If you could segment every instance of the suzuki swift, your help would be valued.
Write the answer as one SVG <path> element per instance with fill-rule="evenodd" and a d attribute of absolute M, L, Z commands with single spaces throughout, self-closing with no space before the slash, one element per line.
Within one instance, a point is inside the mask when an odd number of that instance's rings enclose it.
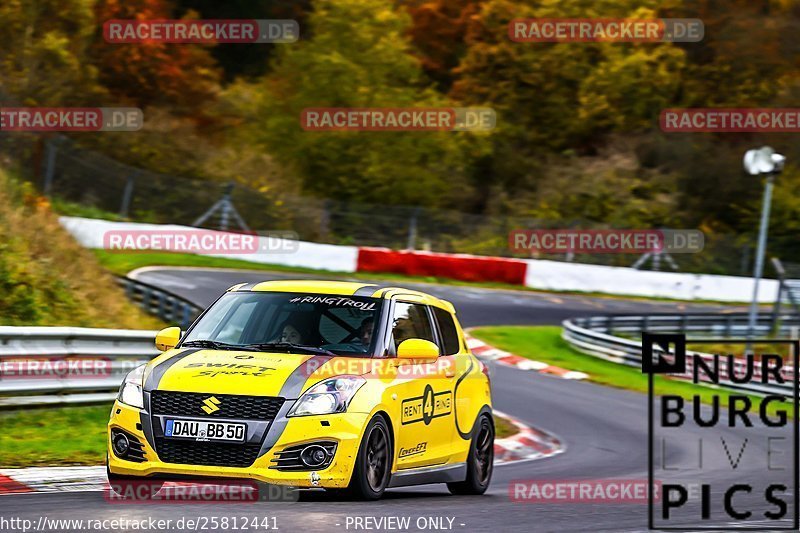
<path fill-rule="evenodd" d="M 108 476 L 112 486 L 144 480 L 159 486 L 166 479 L 206 478 L 241 479 L 297 487 L 320 487 L 367 499 L 378 499 L 387 488 L 444 482 L 453 494 L 482 494 L 488 487 L 492 474 L 494 451 L 494 426 L 487 368 L 470 353 L 450 302 L 416 291 L 358 283 L 319 281 L 271 281 L 230 287 L 183 335 L 178 327 L 165 328 L 156 337 L 156 346 L 164 353 L 129 373 L 123 381 L 108 424 Z"/>

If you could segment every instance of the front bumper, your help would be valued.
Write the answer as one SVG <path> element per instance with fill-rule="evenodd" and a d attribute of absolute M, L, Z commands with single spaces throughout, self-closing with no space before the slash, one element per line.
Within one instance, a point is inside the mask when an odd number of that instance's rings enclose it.
<path fill-rule="evenodd" d="M 256 458 L 251 466 L 243 467 L 221 466 L 207 466 L 192 464 L 180 464 L 162 461 L 156 452 L 154 439 L 146 437 L 144 425 L 150 423 L 149 414 L 115 401 L 108 427 L 107 438 L 109 471 L 116 475 L 151 477 L 190 476 L 213 478 L 242 478 L 274 484 L 301 487 L 345 488 L 349 484 L 362 435 L 369 418 L 369 413 L 344 413 L 340 414 L 285 418 L 279 417 L 271 424 L 266 436 L 267 440 L 277 437 L 275 444 Z M 336 441 L 336 451 L 330 464 L 323 469 L 311 471 L 284 471 L 269 467 L 275 465 L 276 454 L 289 447 L 319 441 Z M 121 430 L 136 438 L 142 445 L 144 460 L 139 462 L 118 458 L 112 447 L 111 432 L 115 429 Z M 194 446 L 204 446 L 205 442 L 196 442 Z"/>

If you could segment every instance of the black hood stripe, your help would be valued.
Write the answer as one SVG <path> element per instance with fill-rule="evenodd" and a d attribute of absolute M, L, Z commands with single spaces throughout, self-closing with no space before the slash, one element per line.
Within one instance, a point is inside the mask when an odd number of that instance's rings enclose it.
<path fill-rule="evenodd" d="M 175 364 L 187 356 L 202 350 L 202 348 L 189 348 L 179 353 L 160 363 L 152 369 L 144 385 L 144 390 L 149 391 L 156 390 L 165 373 Z"/>

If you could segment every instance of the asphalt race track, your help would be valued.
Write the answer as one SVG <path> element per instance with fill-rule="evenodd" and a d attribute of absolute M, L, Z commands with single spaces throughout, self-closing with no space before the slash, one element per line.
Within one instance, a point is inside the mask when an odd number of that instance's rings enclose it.
<path fill-rule="evenodd" d="M 96 519 L 133 518 L 178 519 L 182 517 L 276 517 L 280 531 L 362 531 L 367 529 L 354 527 L 354 517 L 411 517 L 411 531 L 416 531 L 416 517 L 437 517 L 452 518 L 452 531 L 641 531 L 647 529 L 647 506 L 642 504 L 560 503 L 513 503 L 509 497 L 509 483 L 513 480 L 618 479 L 639 480 L 647 479 L 647 403 L 645 395 L 491 365 L 495 408 L 557 435 L 566 443 L 566 452 L 547 459 L 496 467 L 490 492 L 481 497 L 458 497 L 449 495 L 444 485 L 390 490 L 382 502 L 366 503 L 334 501 L 325 493 L 307 492 L 299 503 L 209 504 L 110 504 L 100 492 L 59 493 L 0 496 L 0 516 L 28 518 L 36 522 L 42 514 L 50 518 Z M 440 285 L 402 284 L 436 294 L 454 303 L 464 326 L 491 324 L 555 324 L 570 316 L 619 312 L 660 312 L 684 310 L 706 311 L 719 308 L 660 302 L 630 301 L 515 291 L 499 291 Z M 187 297 L 201 305 L 208 305 L 225 289 L 236 283 L 298 276 L 261 272 L 169 269 L 139 270 L 137 278 Z M 705 459 L 701 482 L 735 483 L 744 480 L 757 481 L 764 471 L 757 462 L 743 459 L 733 474 L 726 458 L 716 455 Z M 687 436 L 684 442 L 672 443 L 667 457 L 676 461 L 696 454 L 697 435 Z M 742 438 L 733 430 L 706 427 L 702 436 L 712 441 L 727 438 L 736 451 Z M 766 443 L 753 439 L 745 454 L 766 455 Z M 382 530 L 369 521 L 370 530 Z M 743 495 L 736 502 L 750 502 Z M 760 509 L 764 508 L 763 500 L 757 499 Z"/>

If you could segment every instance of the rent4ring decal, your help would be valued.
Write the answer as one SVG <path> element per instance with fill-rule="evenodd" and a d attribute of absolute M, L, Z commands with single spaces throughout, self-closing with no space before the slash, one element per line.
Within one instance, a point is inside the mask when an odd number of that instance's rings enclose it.
<path fill-rule="evenodd" d="M 452 391 L 446 391 L 435 393 L 430 385 L 427 385 L 422 396 L 407 399 L 402 402 L 402 425 L 423 422 L 426 426 L 435 418 L 449 415 L 452 411 Z"/>

